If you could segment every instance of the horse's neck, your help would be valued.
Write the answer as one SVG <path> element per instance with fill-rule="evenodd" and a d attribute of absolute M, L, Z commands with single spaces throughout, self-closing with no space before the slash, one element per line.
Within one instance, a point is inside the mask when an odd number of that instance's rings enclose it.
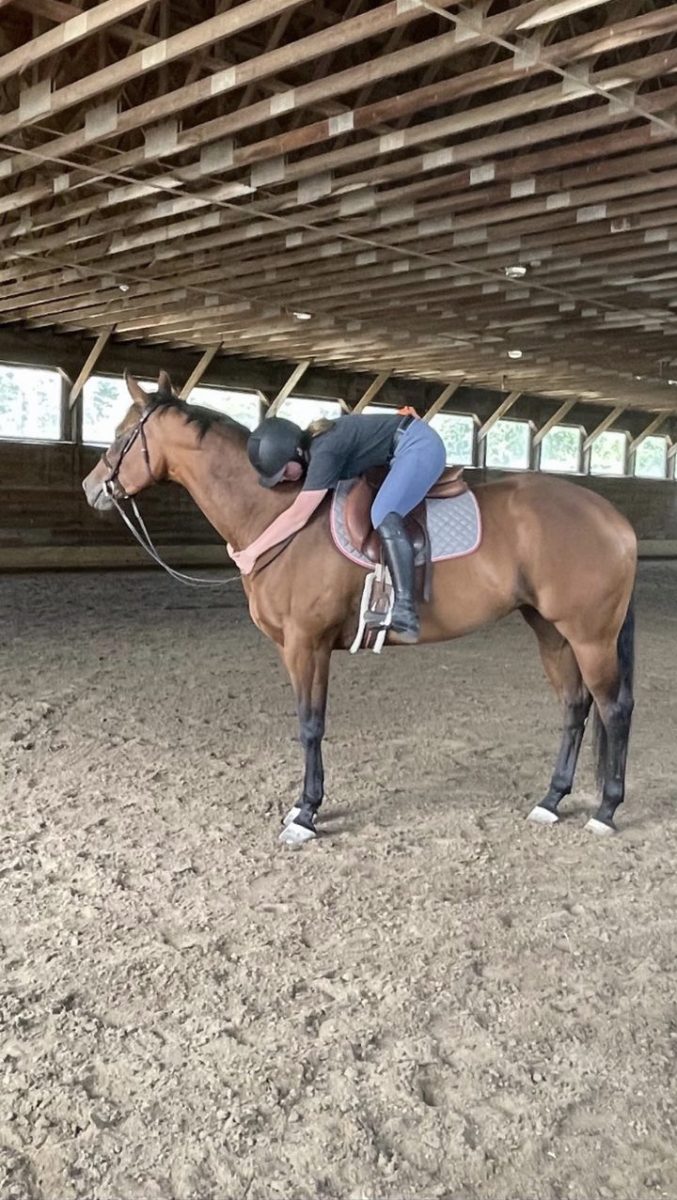
<path fill-rule="evenodd" d="M 208 432 L 189 454 L 174 453 L 169 456 L 169 477 L 185 487 L 206 518 L 223 538 L 239 549 L 246 546 L 265 529 L 275 517 L 289 505 L 293 497 L 288 494 L 278 495 L 261 487 L 248 461 L 245 448 L 228 436 L 214 430 Z"/>

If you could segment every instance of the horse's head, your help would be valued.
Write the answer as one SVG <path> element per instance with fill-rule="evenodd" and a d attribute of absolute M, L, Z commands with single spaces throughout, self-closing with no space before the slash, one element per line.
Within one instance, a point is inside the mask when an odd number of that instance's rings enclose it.
<path fill-rule="evenodd" d="M 114 507 L 114 502 L 137 494 L 153 483 L 159 482 L 167 477 L 167 467 L 160 438 L 153 436 L 153 428 L 159 417 L 157 401 L 174 398 L 171 381 L 166 371 L 160 371 L 156 393 L 146 393 L 135 378 L 126 372 L 125 379 L 132 403 L 116 432 L 115 440 L 84 480 L 82 485 L 89 505 L 99 511 L 107 511 Z"/>

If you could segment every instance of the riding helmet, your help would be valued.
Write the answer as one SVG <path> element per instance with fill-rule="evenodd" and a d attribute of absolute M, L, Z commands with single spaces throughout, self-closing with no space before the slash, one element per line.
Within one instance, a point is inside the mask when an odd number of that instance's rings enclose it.
<path fill-rule="evenodd" d="M 274 487 L 283 478 L 286 466 L 290 462 L 297 462 L 304 466 L 306 461 L 303 450 L 304 434 L 300 427 L 287 419 L 274 417 L 265 419 L 251 434 L 248 440 L 247 449 L 249 460 L 259 475 L 259 481 L 262 486 L 269 488 Z"/>

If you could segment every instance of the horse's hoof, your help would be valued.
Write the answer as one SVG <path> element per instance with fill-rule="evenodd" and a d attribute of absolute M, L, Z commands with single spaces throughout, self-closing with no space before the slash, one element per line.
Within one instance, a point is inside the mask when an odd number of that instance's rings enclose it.
<path fill-rule="evenodd" d="M 598 836 L 607 836 L 615 834 L 617 831 L 614 826 L 598 819 L 599 818 L 592 817 L 587 822 L 585 828 Z"/>
<path fill-rule="evenodd" d="M 286 824 L 279 836 L 279 842 L 292 848 L 297 848 L 314 839 L 318 836 L 315 831 L 292 820 L 289 824 Z"/>
<path fill-rule="evenodd" d="M 543 825 L 555 825 L 559 820 L 558 814 L 540 805 L 537 805 L 532 809 L 527 818 L 531 822 Z"/>
<path fill-rule="evenodd" d="M 286 827 L 292 823 L 295 822 L 301 810 L 299 806 L 293 806 L 287 813 L 282 820 L 283 827 Z"/>

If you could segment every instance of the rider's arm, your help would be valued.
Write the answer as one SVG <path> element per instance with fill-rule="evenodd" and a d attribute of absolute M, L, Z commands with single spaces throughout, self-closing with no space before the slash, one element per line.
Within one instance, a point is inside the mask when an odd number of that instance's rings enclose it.
<path fill-rule="evenodd" d="M 291 506 L 276 518 L 246 549 L 247 556 L 256 559 L 266 551 L 294 534 L 304 527 L 327 493 L 327 489 L 301 491 Z"/>

